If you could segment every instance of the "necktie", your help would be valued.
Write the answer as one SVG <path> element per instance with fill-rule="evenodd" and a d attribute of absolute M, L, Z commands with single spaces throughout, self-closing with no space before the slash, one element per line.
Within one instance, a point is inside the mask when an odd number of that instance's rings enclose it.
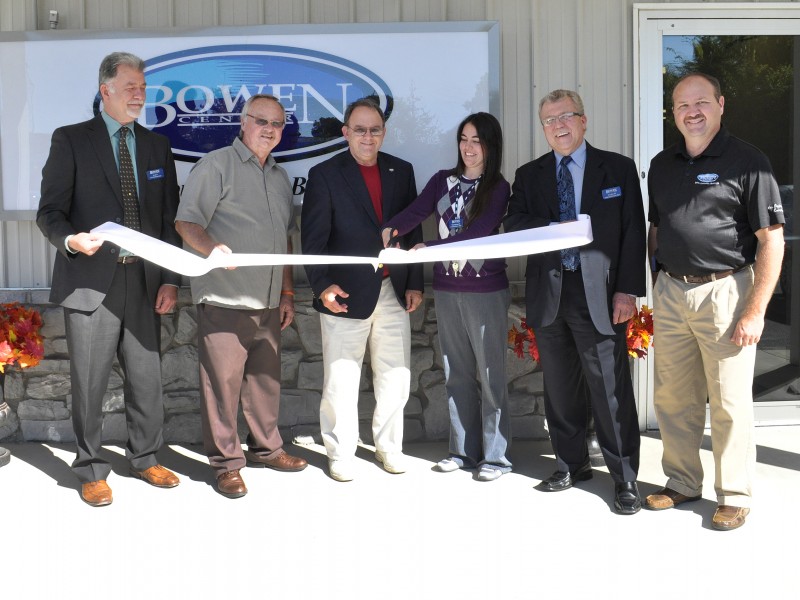
<path fill-rule="evenodd" d="M 136 184 L 131 156 L 126 141 L 129 131 L 128 127 L 122 127 L 119 131 L 119 169 L 123 202 L 123 224 L 124 226 L 137 231 L 141 231 L 137 189 Z"/>
<path fill-rule="evenodd" d="M 557 175 L 557 191 L 559 199 L 559 218 L 560 222 L 575 220 L 577 219 L 574 187 L 572 176 L 568 168 L 568 164 L 572 160 L 570 156 L 566 156 L 562 158 Z M 561 249 L 561 261 L 564 268 L 571 271 L 577 270 L 580 266 L 580 256 L 578 248 Z"/>

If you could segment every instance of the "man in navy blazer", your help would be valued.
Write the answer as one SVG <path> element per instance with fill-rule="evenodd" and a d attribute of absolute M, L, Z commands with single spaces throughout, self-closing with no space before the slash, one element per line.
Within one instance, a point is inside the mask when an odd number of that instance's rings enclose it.
<path fill-rule="evenodd" d="M 143 261 L 89 232 L 93 228 L 108 221 L 140 229 L 143 233 L 175 245 L 181 243 L 173 225 L 179 197 L 175 167 L 168 139 L 145 129 L 135 122 L 145 102 L 144 62 L 132 54 L 117 52 L 102 59 L 99 75 L 99 86 L 104 111 L 89 121 L 56 129 L 53 135 L 50 153 L 42 172 L 42 189 L 36 224 L 57 250 L 49 300 L 64 307 L 70 365 L 73 423 L 78 451 L 72 467 L 81 483 L 81 498 L 93 507 L 111 504 L 113 495 L 106 481 L 111 466 L 100 454 L 103 423 L 102 406 L 115 354 L 123 373 L 128 442 L 126 448 L 132 475 L 158 487 L 175 487 L 180 480 L 157 462 L 155 454 L 162 444 L 163 412 L 161 381 L 159 316 L 174 309 L 180 276 Z M 126 165 L 133 166 L 133 188 L 122 183 Z M 124 210 L 123 187 L 129 191 L 128 211 Z M 121 139 L 126 147 L 120 152 Z"/>
<path fill-rule="evenodd" d="M 320 412 L 321 431 L 328 456 L 331 477 L 338 481 L 351 481 L 355 475 L 354 457 L 358 439 L 358 398 L 361 368 L 366 348 L 369 344 L 376 405 L 372 425 L 377 459 L 389 473 L 401 473 L 406 470 L 402 453 L 403 411 L 410 389 L 410 326 L 408 314 L 421 305 L 424 286 L 422 265 L 395 265 L 375 271 L 370 265 L 308 265 L 306 270 L 314 296 L 314 306 L 320 313 L 323 350 L 324 380 Z M 376 102 L 367 98 L 352 103 L 345 111 L 343 133 L 349 149 L 317 165 L 310 170 L 302 208 L 301 237 L 303 253 L 357 256 L 377 256 L 383 248 L 381 233 L 383 223 L 405 208 L 417 195 L 413 169 L 409 163 L 379 151 L 385 135 L 385 116 Z M 423 239 L 418 228 L 399 242 L 408 249 Z"/>
<path fill-rule="evenodd" d="M 634 162 L 625 156 L 591 147 L 584 139 L 587 121 L 580 96 L 571 90 L 555 90 L 543 98 L 538 108 L 546 139 L 553 150 L 517 170 L 505 224 L 506 232 L 539 227 L 575 218 L 578 213 L 590 215 L 594 241 L 578 249 L 532 255 L 527 258 L 526 283 L 527 321 L 536 334 L 544 377 L 546 418 L 557 463 L 556 472 L 536 487 L 543 491 L 561 491 L 593 476 L 586 443 L 588 405 L 590 401 L 599 443 L 615 485 L 615 510 L 622 514 L 635 514 L 642 506 L 636 482 L 639 462 L 640 435 L 630 374 L 625 333 L 628 320 L 636 313 L 635 297 L 645 295 L 646 243 L 642 196 Z"/>

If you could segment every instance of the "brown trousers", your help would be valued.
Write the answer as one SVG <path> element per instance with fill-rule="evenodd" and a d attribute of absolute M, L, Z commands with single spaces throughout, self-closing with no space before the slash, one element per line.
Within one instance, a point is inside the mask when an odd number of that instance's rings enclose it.
<path fill-rule="evenodd" d="M 264 457 L 273 456 L 281 452 L 283 443 L 278 430 L 278 419 L 280 399 L 280 311 L 276 309 L 246 310 L 232 309 L 199 303 L 197 307 L 198 343 L 200 370 L 201 409 L 204 448 L 212 468 L 217 476 L 227 471 L 244 468 L 246 462 L 239 437 L 237 417 L 240 400 L 245 421 L 249 430 L 247 441 L 250 450 Z"/>

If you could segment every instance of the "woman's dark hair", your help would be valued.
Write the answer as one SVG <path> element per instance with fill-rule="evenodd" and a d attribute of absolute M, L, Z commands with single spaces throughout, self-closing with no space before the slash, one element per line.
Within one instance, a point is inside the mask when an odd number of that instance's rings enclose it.
<path fill-rule="evenodd" d="M 495 186 L 504 179 L 500 170 L 502 161 L 503 143 L 502 130 L 499 122 L 493 115 L 483 112 L 479 112 L 467 116 L 458 126 L 456 140 L 459 145 L 464 128 L 467 124 L 471 124 L 475 127 L 484 155 L 484 172 L 475 196 L 470 203 L 467 226 L 484 212 L 491 198 L 491 194 Z M 462 176 L 466 169 L 459 149 L 456 168 L 452 171 L 455 176 Z"/>

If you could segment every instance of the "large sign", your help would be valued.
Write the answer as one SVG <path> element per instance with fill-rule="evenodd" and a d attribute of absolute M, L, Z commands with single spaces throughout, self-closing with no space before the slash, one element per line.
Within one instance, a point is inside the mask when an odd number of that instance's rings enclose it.
<path fill-rule="evenodd" d="M 91 118 L 102 108 L 97 91 L 97 72 L 101 59 L 111 51 L 129 51 L 146 60 L 147 102 L 139 123 L 170 138 L 181 183 L 195 162 L 208 152 L 230 144 L 239 131 L 242 105 L 253 94 L 268 93 L 280 98 L 288 117 L 281 142 L 273 153 L 292 178 L 296 202 L 301 202 L 309 167 L 347 147 L 341 131 L 344 110 L 351 101 L 372 96 L 389 116 L 383 150 L 412 162 L 420 189 L 436 170 L 454 165 L 456 157 L 455 129 L 465 115 L 482 109 L 499 116 L 498 26 L 495 22 L 258 27 L 171 31 L 163 37 L 154 31 L 88 32 L 42 32 L 0 35 L 0 175 L 2 179 L 2 207 L 7 211 L 34 211 L 38 205 L 41 171 L 49 152 L 51 134 L 57 127 Z"/>
<path fill-rule="evenodd" d="M 148 96 L 142 124 L 170 137 L 176 158 L 196 160 L 210 150 L 227 145 L 240 126 L 240 115 L 244 102 L 253 94 L 270 93 L 278 98 L 286 109 L 286 123 L 281 142 L 272 153 L 279 162 L 295 160 L 327 153 L 344 146 L 341 131 L 344 111 L 351 101 L 368 96 L 374 97 L 389 118 L 391 111 L 391 91 L 379 76 L 360 65 L 333 55 L 299 48 L 275 46 L 239 45 L 199 48 L 156 57 L 147 61 Z"/>

